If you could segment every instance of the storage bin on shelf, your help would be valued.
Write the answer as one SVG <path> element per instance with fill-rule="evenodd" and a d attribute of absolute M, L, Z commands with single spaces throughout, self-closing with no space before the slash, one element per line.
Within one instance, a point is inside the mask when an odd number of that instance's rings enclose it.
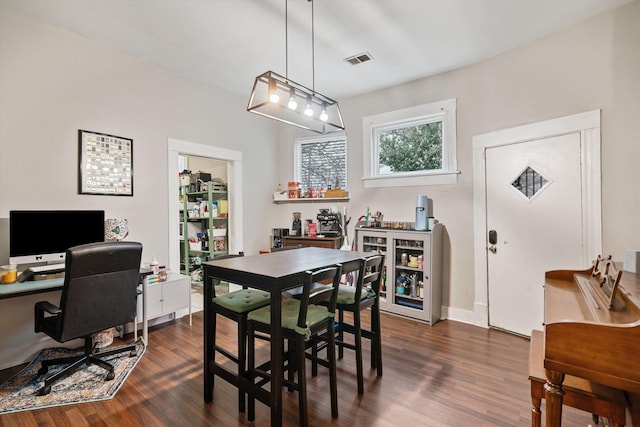
<path fill-rule="evenodd" d="M 212 232 L 212 239 L 211 239 L 215 252 L 221 252 L 227 250 L 227 245 L 226 238 L 227 230 L 224 228 L 217 229 L 213 229 Z"/>

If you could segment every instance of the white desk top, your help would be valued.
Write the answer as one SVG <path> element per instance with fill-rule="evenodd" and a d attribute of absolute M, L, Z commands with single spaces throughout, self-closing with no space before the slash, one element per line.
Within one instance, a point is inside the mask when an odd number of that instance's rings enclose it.
<path fill-rule="evenodd" d="M 37 293 L 41 293 L 53 290 L 61 289 L 64 283 L 64 278 L 32 281 L 26 281 L 21 283 L 17 282 L 12 284 L 0 284 L 0 299 L 16 297 L 18 296 Z"/>

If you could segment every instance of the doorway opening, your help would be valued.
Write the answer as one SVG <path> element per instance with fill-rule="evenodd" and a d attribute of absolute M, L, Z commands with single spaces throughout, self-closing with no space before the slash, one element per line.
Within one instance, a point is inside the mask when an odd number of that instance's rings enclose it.
<path fill-rule="evenodd" d="M 171 270 L 176 272 L 181 271 L 181 247 L 184 242 L 180 240 L 189 236 L 183 236 L 183 227 L 180 210 L 184 205 L 180 200 L 180 186 L 179 173 L 186 169 L 190 169 L 194 172 L 211 170 L 213 174 L 225 181 L 227 188 L 227 208 L 228 212 L 227 227 L 227 251 L 232 254 L 243 250 L 243 235 L 242 230 L 243 214 L 242 191 L 242 152 L 169 138 L 168 143 L 167 163 L 168 173 L 168 187 L 169 260 L 168 265 Z M 196 297 L 192 302 L 196 311 L 201 308 Z"/>

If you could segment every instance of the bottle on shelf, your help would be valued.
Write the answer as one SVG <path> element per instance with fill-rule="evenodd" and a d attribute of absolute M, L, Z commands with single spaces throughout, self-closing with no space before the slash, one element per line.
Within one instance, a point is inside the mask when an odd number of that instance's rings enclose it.
<path fill-rule="evenodd" d="M 294 218 L 292 224 L 292 235 L 295 236 L 302 236 L 302 223 L 300 218 L 302 213 L 298 212 L 294 212 L 293 214 Z"/>
<path fill-rule="evenodd" d="M 382 273 L 382 277 L 381 282 L 382 282 L 381 286 L 381 290 L 382 292 L 386 292 L 386 266 L 384 266 L 383 269 Z"/>

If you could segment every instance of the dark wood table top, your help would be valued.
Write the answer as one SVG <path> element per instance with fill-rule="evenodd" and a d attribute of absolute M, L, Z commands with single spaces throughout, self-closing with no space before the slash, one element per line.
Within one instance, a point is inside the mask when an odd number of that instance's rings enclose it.
<path fill-rule="evenodd" d="M 284 286 L 299 284 L 299 278 L 305 271 L 318 269 L 338 263 L 354 263 L 361 258 L 371 256 L 371 252 L 345 251 L 334 249 L 311 247 L 301 248 L 264 254 L 214 260 L 203 262 L 203 266 L 208 269 L 211 276 L 232 281 L 239 284 L 246 284 L 250 283 L 252 287 L 270 289 L 275 284 L 280 284 Z M 346 271 L 352 271 L 354 267 L 345 268 Z"/>

